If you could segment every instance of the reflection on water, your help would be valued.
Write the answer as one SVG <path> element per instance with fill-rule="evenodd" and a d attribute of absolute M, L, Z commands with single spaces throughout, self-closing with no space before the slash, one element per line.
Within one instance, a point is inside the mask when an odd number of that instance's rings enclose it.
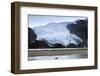
<path fill-rule="evenodd" d="M 77 54 L 79 55 L 66 55 L 60 56 L 62 55 L 52 56 L 41 56 L 29 57 L 28 61 L 29 60 L 59 60 L 72 59 L 76 59 L 87 58 L 89 56 L 85 55 Z"/>

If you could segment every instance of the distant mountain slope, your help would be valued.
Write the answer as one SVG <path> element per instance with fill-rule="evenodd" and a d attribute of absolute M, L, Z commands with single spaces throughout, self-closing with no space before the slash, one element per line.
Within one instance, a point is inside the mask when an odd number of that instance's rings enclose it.
<path fill-rule="evenodd" d="M 79 47 L 88 47 L 88 19 L 84 19 L 86 20 L 76 20 L 75 23 L 68 24 L 67 27 L 72 35 L 73 34 L 74 34 L 82 39 L 83 41 L 84 42 L 80 43 Z"/>

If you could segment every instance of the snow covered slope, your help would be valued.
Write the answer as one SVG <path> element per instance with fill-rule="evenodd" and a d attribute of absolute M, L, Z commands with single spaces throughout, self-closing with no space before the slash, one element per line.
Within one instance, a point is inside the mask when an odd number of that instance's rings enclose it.
<path fill-rule="evenodd" d="M 36 40 L 42 41 L 46 41 L 48 45 L 52 47 L 53 44 L 61 44 L 66 47 L 68 46 L 66 45 L 70 45 L 68 44 L 72 43 L 76 45 L 78 45 L 81 41 L 82 43 L 82 39 L 75 35 L 76 34 L 71 34 L 67 27 L 68 24 L 70 24 L 70 22 L 63 22 L 59 23 L 50 23 L 46 25 L 43 26 L 33 27 L 33 29 L 35 32 L 37 36 L 37 39 Z"/>

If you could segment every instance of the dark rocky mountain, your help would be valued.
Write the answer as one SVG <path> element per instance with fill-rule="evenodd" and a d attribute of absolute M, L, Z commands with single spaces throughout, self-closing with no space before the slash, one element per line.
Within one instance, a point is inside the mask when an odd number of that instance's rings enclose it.
<path fill-rule="evenodd" d="M 32 44 L 36 41 L 37 36 L 33 29 L 32 29 L 28 27 L 28 47 L 31 48 L 32 48 Z"/>
<path fill-rule="evenodd" d="M 84 41 L 77 46 L 80 47 L 87 47 L 88 37 L 88 20 L 87 19 L 85 20 L 78 20 L 74 23 L 68 24 L 67 27 L 69 29 L 71 33 L 76 35 L 82 39 Z"/>

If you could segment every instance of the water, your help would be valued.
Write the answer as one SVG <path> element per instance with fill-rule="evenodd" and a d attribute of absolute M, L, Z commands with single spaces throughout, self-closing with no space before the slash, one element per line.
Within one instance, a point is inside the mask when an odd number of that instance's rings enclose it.
<path fill-rule="evenodd" d="M 78 54 L 80 55 L 66 55 L 60 56 L 62 55 L 52 56 L 41 56 L 29 57 L 29 60 L 63 60 L 70 59 L 74 59 L 87 58 L 87 56 L 86 55 L 82 55 Z"/>

